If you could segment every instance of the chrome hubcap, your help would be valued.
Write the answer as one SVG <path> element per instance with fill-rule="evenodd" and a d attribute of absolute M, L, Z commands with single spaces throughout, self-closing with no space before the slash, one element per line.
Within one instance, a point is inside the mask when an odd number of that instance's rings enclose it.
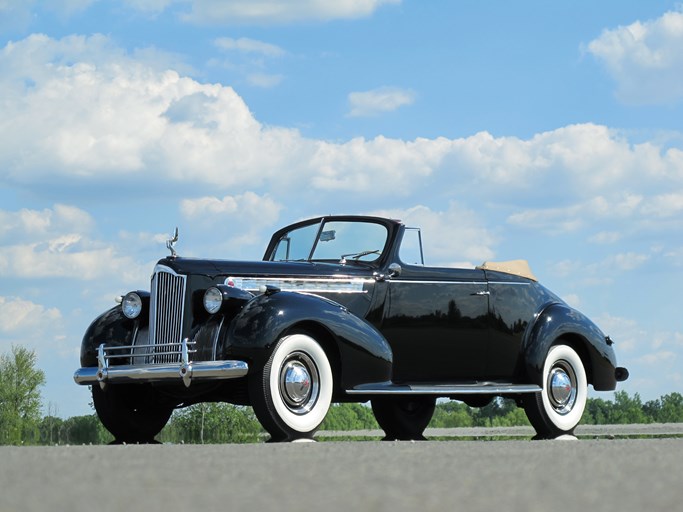
<path fill-rule="evenodd" d="M 290 361 L 284 370 L 284 389 L 286 395 L 292 403 L 297 404 L 304 402 L 309 395 L 311 390 L 310 377 L 305 367 L 300 363 L 296 361 Z"/>
<path fill-rule="evenodd" d="M 576 387 L 576 377 L 571 367 L 562 361 L 557 363 L 551 370 L 548 376 L 547 386 L 549 399 L 553 408 L 560 414 L 568 414 L 572 409 L 576 401 L 577 388 Z"/>
<path fill-rule="evenodd" d="M 319 384 L 319 378 L 315 365 L 309 356 L 300 352 L 296 352 L 291 354 L 283 363 L 280 370 L 280 392 L 283 400 L 288 409 L 296 414 L 306 414 L 314 406 L 318 396 Z"/>

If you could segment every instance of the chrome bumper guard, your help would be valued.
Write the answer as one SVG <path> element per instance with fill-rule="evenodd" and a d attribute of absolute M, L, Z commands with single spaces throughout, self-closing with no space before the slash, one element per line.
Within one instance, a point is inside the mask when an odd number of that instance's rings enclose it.
<path fill-rule="evenodd" d="M 161 345 L 169 348 L 180 346 L 180 351 L 133 353 L 136 351 L 158 349 L 160 345 L 124 346 L 107 347 L 102 343 L 98 348 L 98 367 L 85 367 L 77 369 L 74 375 L 74 381 L 81 385 L 90 385 L 98 382 L 103 389 L 108 382 L 132 382 L 137 381 L 158 382 L 182 380 L 186 387 L 189 387 L 192 381 L 198 379 L 214 380 L 239 378 L 245 376 L 248 371 L 247 362 L 236 360 L 190 362 L 189 354 L 195 351 L 188 348 L 192 343 L 186 339 L 179 343 Z M 109 365 L 110 359 L 125 358 L 133 359 L 144 358 L 153 360 L 154 356 L 172 354 L 179 355 L 180 363 L 124 365 Z M 118 353 L 125 350 L 131 351 L 127 353 Z"/>

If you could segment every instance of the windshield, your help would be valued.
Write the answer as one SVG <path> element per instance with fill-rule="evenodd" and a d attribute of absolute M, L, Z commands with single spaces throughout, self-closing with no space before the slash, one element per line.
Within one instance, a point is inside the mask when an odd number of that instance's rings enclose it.
<path fill-rule="evenodd" d="M 374 262 L 379 258 L 385 245 L 388 234 L 387 228 L 381 224 L 370 222 L 348 221 L 331 221 L 323 223 L 322 228 L 320 224 L 309 225 L 291 231 L 283 235 L 278 242 L 274 253 L 271 258 L 272 261 L 306 261 L 310 260 L 323 261 L 333 261 L 342 263 L 355 262 Z"/>

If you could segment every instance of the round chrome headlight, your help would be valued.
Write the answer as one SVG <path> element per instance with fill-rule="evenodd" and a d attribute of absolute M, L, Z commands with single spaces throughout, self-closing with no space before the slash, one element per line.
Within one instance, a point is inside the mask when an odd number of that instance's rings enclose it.
<path fill-rule="evenodd" d="M 123 299 L 121 304 L 123 313 L 126 317 L 130 319 L 134 319 L 138 317 L 142 310 L 142 299 L 137 293 L 133 292 L 128 292 Z"/>
<path fill-rule="evenodd" d="M 206 290 L 204 295 L 203 302 L 204 307 L 206 311 L 210 314 L 214 314 L 218 312 L 221 308 L 223 301 L 223 295 L 221 291 L 216 287 L 211 287 Z"/>

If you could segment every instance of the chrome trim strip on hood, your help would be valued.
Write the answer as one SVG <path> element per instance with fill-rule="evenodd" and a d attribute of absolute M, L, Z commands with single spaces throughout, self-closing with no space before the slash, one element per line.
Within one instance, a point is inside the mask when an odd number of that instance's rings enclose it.
<path fill-rule="evenodd" d="M 262 278 L 240 277 L 229 277 L 224 280 L 226 285 L 231 286 L 252 292 L 257 292 L 266 286 L 272 286 L 284 291 L 314 293 L 319 293 L 323 292 L 332 293 L 369 293 L 364 288 L 365 284 L 374 283 L 373 279 L 353 278 Z"/>

